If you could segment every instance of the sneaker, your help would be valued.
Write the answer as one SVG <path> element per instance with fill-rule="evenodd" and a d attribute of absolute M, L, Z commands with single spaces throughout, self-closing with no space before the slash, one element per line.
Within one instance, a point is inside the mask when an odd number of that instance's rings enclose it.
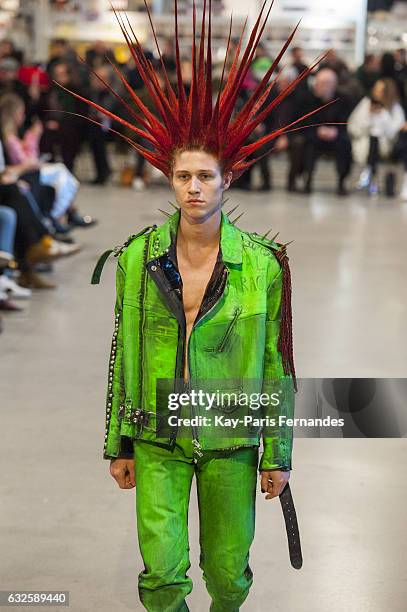
<path fill-rule="evenodd" d="M 13 255 L 7 252 L 3 251 L 0 250 L 0 267 L 6 267 L 13 259 Z"/>
<path fill-rule="evenodd" d="M 363 169 L 360 175 L 357 185 L 357 189 L 361 190 L 368 189 L 369 189 L 372 177 L 371 167 L 365 167 L 367 168 Z"/>
<path fill-rule="evenodd" d="M 132 183 L 132 188 L 136 191 L 144 191 L 146 187 L 145 181 L 140 177 L 135 177 Z"/>
<path fill-rule="evenodd" d="M 9 297 L 6 292 L 1 289 L 0 290 L 0 310 L 3 311 L 20 311 L 24 309 L 10 300 Z"/>
<path fill-rule="evenodd" d="M 77 244 L 68 244 L 54 240 L 54 242 L 50 249 L 50 255 L 57 257 L 64 257 L 72 255 L 80 251 L 81 250 L 81 246 Z"/>
<path fill-rule="evenodd" d="M 28 299 L 32 296 L 32 292 L 30 289 L 21 287 L 12 279 L 5 275 L 0 275 L 0 291 L 6 293 L 8 297 L 16 299 Z"/>
<path fill-rule="evenodd" d="M 378 184 L 376 180 L 371 180 L 368 189 L 369 196 L 374 196 L 372 197 L 378 196 L 379 192 L 378 188 Z"/>
<path fill-rule="evenodd" d="M 62 243 L 55 240 L 50 236 L 45 235 L 40 241 L 29 248 L 26 253 L 26 261 L 29 266 L 33 266 L 39 262 L 48 262 L 58 258 L 67 256 L 75 253 L 79 251 L 81 247 L 78 245 L 74 245 Z"/>

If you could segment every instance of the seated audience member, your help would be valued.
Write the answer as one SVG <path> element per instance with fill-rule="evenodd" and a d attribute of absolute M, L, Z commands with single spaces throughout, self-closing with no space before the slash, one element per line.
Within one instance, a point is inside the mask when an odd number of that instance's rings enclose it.
<path fill-rule="evenodd" d="M 405 117 L 403 109 L 398 100 L 398 93 L 396 85 L 392 79 L 379 79 L 371 90 L 371 94 L 363 98 L 350 115 L 348 125 L 348 130 L 352 138 L 352 147 L 354 160 L 364 167 L 360 176 L 358 185 L 360 189 L 367 188 L 371 194 L 376 194 L 378 190 L 377 181 L 377 169 L 380 160 L 390 158 L 398 134 L 405 122 Z M 392 195 L 391 183 L 395 180 L 389 175 L 386 181 L 388 185 L 388 195 Z"/>
<path fill-rule="evenodd" d="M 0 99 L 0 120 L 2 139 L 7 151 L 7 155 L 12 165 L 20 164 L 30 159 L 37 159 L 39 165 L 40 181 L 42 185 L 51 186 L 55 191 L 55 199 L 50 214 L 57 231 L 67 231 L 62 222 L 64 215 L 70 215 L 70 221 L 74 215 L 73 224 L 90 225 L 94 224 L 94 220 L 90 220 L 86 217 L 77 219 L 78 223 L 75 223 L 75 211 L 76 217 L 80 217 L 73 207 L 73 203 L 79 187 L 79 182 L 63 163 L 53 163 L 41 162 L 39 152 L 39 143 L 43 130 L 42 123 L 38 120 L 20 136 L 19 135 L 25 120 L 25 109 L 23 101 L 12 93 Z"/>
<path fill-rule="evenodd" d="M 31 295 L 31 290 L 20 287 L 14 280 L 11 275 L 11 270 L 9 267 L 12 263 L 14 259 L 13 253 L 17 219 L 16 213 L 12 208 L 0 205 L 0 310 L 14 311 L 22 309 L 11 300 L 12 297 L 19 299 L 29 298 Z"/>
<path fill-rule="evenodd" d="M 37 212 L 39 208 L 37 203 L 33 206 L 33 197 L 26 184 L 21 185 L 21 181 L 14 168 L 5 166 L 2 146 L 0 142 L 0 204 L 12 208 L 16 214 L 16 226 L 14 246 L 14 253 L 21 270 L 19 284 L 24 287 L 43 288 L 54 288 L 55 285 L 48 283 L 35 273 L 35 267 L 38 263 L 52 261 L 59 258 L 73 254 L 81 249 L 78 245 L 65 244 L 55 240 L 42 220 L 41 212 Z M 19 167 L 20 172 L 29 171 L 31 167 L 27 162 Z"/>
<path fill-rule="evenodd" d="M 291 152 L 291 160 L 289 190 L 296 190 L 295 176 L 298 169 L 292 166 L 301 159 L 305 176 L 305 193 L 311 193 L 314 173 L 317 160 L 321 154 L 326 153 L 334 156 L 338 178 L 337 185 L 337 195 L 346 195 L 345 180 L 350 172 L 352 159 L 351 152 L 351 144 L 345 125 L 352 108 L 352 101 L 344 95 L 338 99 L 337 90 L 338 79 L 336 73 L 331 68 L 323 68 L 315 75 L 310 91 L 301 92 L 296 103 L 302 114 L 312 111 L 325 104 L 333 102 L 317 113 L 309 120 L 300 123 L 297 127 L 312 123 L 325 124 L 336 123 L 344 125 L 321 125 L 317 127 L 310 127 L 298 132 L 290 144 Z"/>

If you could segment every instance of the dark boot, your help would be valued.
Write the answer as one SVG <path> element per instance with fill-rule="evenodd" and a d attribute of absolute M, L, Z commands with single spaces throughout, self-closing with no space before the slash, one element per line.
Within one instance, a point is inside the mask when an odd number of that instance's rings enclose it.
<path fill-rule="evenodd" d="M 304 193 L 307 194 L 313 193 L 312 192 L 312 175 L 308 175 L 306 178 L 306 179 L 304 187 Z"/>
<path fill-rule="evenodd" d="M 348 192 L 344 184 L 344 179 L 340 179 L 338 183 L 337 190 L 336 192 L 338 196 L 342 196 L 341 197 L 349 195 L 348 194 Z"/>
<path fill-rule="evenodd" d="M 387 197 L 394 197 L 395 193 L 396 177 L 394 172 L 391 171 L 386 173 L 385 180 L 385 193 Z"/>

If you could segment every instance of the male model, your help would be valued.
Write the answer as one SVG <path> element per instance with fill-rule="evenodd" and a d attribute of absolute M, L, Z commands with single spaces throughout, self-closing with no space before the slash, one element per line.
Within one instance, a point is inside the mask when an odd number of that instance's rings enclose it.
<path fill-rule="evenodd" d="M 187 573 L 190 564 L 188 553 L 188 507 L 192 478 L 196 475 L 200 518 L 201 567 L 212 602 L 211 612 L 237 611 L 248 595 L 253 577 L 247 560 L 254 533 L 256 481 L 260 470 L 262 491 L 268 500 L 279 496 L 284 510 L 292 565 L 301 567 L 301 549 L 288 482 L 291 468 L 292 427 L 280 424 L 279 416 L 290 417 L 291 403 L 283 401 L 274 410 L 275 421 L 261 430 L 247 427 L 244 433 L 216 436 L 213 428 L 198 424 L 165 426 L 158 389 L 161 380 L 173 381 L 173 392 L 190 391 L 197 381 L 221 381 L 225 388 L 256 380 L 261 391 L 271 390 L 273 380 L 295 385 L 291 319 L 291 282 L 285 246 L 237 228 L 223 209 L 223 196 L 233 180 L 257 160 L 247 157 L 292 126 L 286 126 L 249 145 L 244 144 L 255 128 L 296 85 L 292 84 L 263 109 L 273 83 L 268 84 L 287 44 L 244 107 L 233 116 L 234 105 L 267 21 L 269 10 L 262 24 L 265 2 L 241 58 L 242 34 L 233 61 L 229 62 L 230 33 L 220 91 L 214 101 L 212 89 L 211 30 L 211 2 L 209 6 L 208 44 L 205 51 L 207 2 L 204 2 L 199 51 L 195 44 L 195 5 L 193 14 L 194 38 L 192 50 L 193 75 L 189 96 L 185 94 L 178 41 L 177 9 L 175 14 L 177 94 L 162 64 L 163 90 L 130 25 L 118 18 L 138 70 L 155 103 L 156 114 L 150 112 L 118 73 L 134 104 L 125 103 L 137 126 L 120 119 L 101 107 L 95 107 L 151 143 L 151 151 L 129 139 L 129 143 L 167 176 L 176 198 L 175 211 L 161 227 L 155 225 L 131 236 L 124 245 L 113 250 L 118 258 L 115 324 L 109 369 L 104 457 L 111 460 L 110 471 L 122 489 L 136 488 L 137 523 L 140 548 L 145 567 L 139 576 L 139 594 L 144 607 L 151 612 L 188 610 L 185 599 L 193 587 Z M 92 281 L 98 283 L 103 265 L 111 251 L 106 251 L 97 264 Z M 235 408 L 217 404 L 217 415 L 233 412 Z M 195 415 L 191 402 L 182 408 L 181 415 Z M 265 447 L 258 465 L 260 436 Z M 300 75 L 298 82 L 308 75 L 311 68 Z"/>

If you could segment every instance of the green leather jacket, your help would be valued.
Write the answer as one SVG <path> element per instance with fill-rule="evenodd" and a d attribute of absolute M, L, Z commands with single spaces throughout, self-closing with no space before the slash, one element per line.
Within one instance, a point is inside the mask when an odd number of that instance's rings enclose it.
<path fill-rule="evenodd" d="M 163 272 L 165 262 L 170 266 L 169 253 L 175 253 L 176 236 L 180 215 L 178 210 L 160 227 L 152 226 L 129 238 L 123 246 L 113 249 L 118 259 L 116 277 L 115 329 L 112 341 L 106 407 L 104 458 L 131 456 L 134 440 L 141 439 L 165 443 L 170 447 L 175 444 L 177 431 L 173 429 L 167 439 L 158 439 L 156 433 L 156 387 L 158 379 L 182 379 L 185 332 L 183 323 L 182 292 L 179 298 Z M 289 272 L 284 246 L 239 229 L 232 224 L 222 211 L 220 247 L 217 265 L 218 271 L 216 279 L 208 284 L 205 311 L 195 321 L 190 337 L 188 351 L 190 379 L 243 381 L 248 379 L 259 381 L 259 390 L 266 390 L 266 380 L 284 379 L 291 387 L 295 374 L 292 359 L 282 353 L 291 339 L 291 320 L 290 289 L 284 281 Z M 212 438 L 207 428 L 194 428 L 192 433 L 201 449 L 229 448 L 258 445 L 262 436 L 264 451 L 258 469 L 291 469 L 292 427 L 276 425 L 266 428 L 261 432 L 248 429 L 245 437 Z M 97 284 L 104 263 L 111 251 L 107 251 L 99 260 L 92 282 Z M 291 418 L 293 409 L 292 402 L 283 403 L 275 410 Z M 178 272 L 176 265 L 171 270 Z"/>

